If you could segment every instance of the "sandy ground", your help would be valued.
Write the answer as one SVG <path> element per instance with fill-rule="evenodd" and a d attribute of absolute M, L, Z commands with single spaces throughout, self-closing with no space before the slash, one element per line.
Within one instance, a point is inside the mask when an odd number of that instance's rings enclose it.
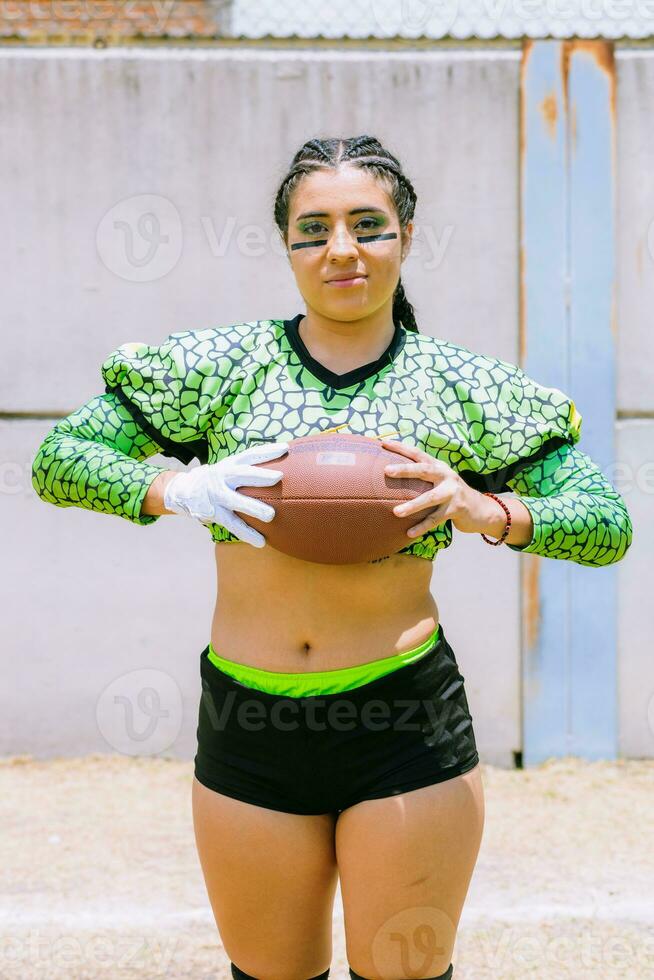
<path fill-rule="evenodd" d="M 193 764 L 169 760 L 96 755 L 84 758 L 36 761 L 28 757 L 0 759 L 0 972 L 1 980 L 74 980 L 122 980 L 160 977 L 229 980 L 229 965 L 213 920 L 194 843 L 190 797 Z M 461 921 L 453 958 L 456 980 L 581 978 L 635 980 L 654 977 L 654 761 L 585 762 L 565 758 L 528 770 L 508 770 L 482 765 L 486 802 L 484 839 Z M 347 980 L 340 889 L 335 903 L 332 980 Z"/>

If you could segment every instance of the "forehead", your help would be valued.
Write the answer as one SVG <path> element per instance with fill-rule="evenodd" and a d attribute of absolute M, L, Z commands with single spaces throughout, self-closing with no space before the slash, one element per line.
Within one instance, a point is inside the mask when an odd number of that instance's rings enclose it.
<path fill-rule="evenodd" d="M 338 169 L 322 169 L 305 176 L 296 188 L 290 203 L 290 219 L 300 212 L 311 209 L 336 213 L 341 212 L 347 213 L 351 208 L 368 204 L 387 210 L 392 207 L 391 198 L 383 182 L 372 173 L 364 169 L 342 164 Z"/>

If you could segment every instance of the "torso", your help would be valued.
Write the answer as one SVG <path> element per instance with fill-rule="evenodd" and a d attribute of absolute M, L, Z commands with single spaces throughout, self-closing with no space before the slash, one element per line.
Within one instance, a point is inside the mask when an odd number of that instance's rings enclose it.
<path fill-rule="evenodd" d="M 438 624 L 438 609 L 430 590 L 432 562 L 412 555 L 396 554 L 380 562 L 348 565 L 325 565 L 298 560 L 266 546 L 260 549 L 244 542 L 215 543 L 217 574 L 217 596 L 211 630 L 211 643 L 216 652 L 227 659 L 272 671 L 295 672 L 331 670 L 366 663 L 412 649 L 429 637 Z"/>

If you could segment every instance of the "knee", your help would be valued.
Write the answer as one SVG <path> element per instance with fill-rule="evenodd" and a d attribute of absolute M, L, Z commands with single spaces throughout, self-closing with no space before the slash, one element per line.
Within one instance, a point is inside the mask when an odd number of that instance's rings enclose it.
<path fill-rule="evenodd" d="M 231 963 L 231 971 L 233 980 L 258 980 L 254 978 L 240 970 L 232 961 Z M 308 979 L 311 980 L 328 980 L 330 969 L 329 967 L 326 971 L 315 977 Z"/>
<path fill-rule="evenodd" d="M 453 965 L 451 962 L 448 969 L 442 974 L 437 977 L 428 978 L 424 978 L 424 980 L 450 980 L 453 976 Z M 350 966 L 349 971 L 351 980 L 366 980 L 366 978 L 361 977 L 358 973 L 354 972 Z"/>

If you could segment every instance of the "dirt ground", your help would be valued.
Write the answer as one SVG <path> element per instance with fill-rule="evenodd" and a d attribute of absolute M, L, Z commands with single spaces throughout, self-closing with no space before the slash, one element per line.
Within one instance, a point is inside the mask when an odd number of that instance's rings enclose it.
<path fill-rule="evenodd" d="M 141 980 L 154 977 L 229 980 L 229 966 L 211 912 L 194 843 L 190 796 L 193 765 L 172 760 L 96 755 L 83 758 L 40 761 L 26 757 L 0 758 L 0 979 L 5 980 Z M 453 958 L 455 980 L 585 978 L 645 980 L 654 976 L 654 761 L 585 762 L 569 758 L 526 770 L 508 770 L 482 765 L 486 802 L 484 839 L 460 924 Z M 330 980 L 348 980 L 339 889 L 334 910 L 334 952 Z"/>

